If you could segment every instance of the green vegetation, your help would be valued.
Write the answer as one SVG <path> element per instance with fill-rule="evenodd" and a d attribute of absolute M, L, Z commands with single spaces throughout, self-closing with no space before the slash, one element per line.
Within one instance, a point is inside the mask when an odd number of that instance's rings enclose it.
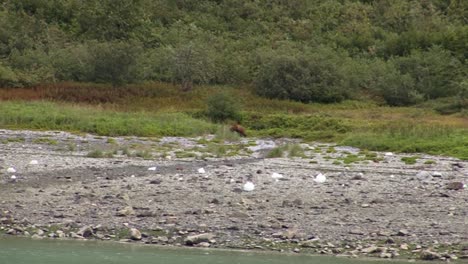
<path fill-rule="evenodd" d="M 409 165 L 413 165 L 417 163 L 417 159 L 420 157 L 402 157 L 401 160 L 402 161 L 406 164 Z"/>
<path fill-rule="evenodd" d="M 153 81 L 177 83 L 181 91 L 191 91 L 197 84 L 234 85 L 253 84 L 257 93 L 268 98 L 289 99 L 304 102 L 337 102 L 347 99 L 369 98 L 381 103 L 400 106 L 413 104 L 430 99 L 454 97 L 451 110 L 463 111 L 467 105 L 467 89 L 466 44 L 468 40 L 468 27 L 466 21 L 467 1 L 432 0 L 428 1 L 388 0 L 369 1 L 365 0 L 309 0 L 279 1 L 275 0 L 247 1 L 186 0 L 182 1 L 147 0 L 3 0 L 0 9 L 1 36 L 0 41 L 0 87 L 26 87 L 67 81 L 78 82 L 107 83 L 117 88 L 125 84 Z"/>
<path fill-rule="evenodd" d="M 105 153 L 103 151 L 99 150 L 92 150 L 94 151 L 90 151 L 86 156 L 92 158 L 101 158 L 105 157 Z"/>
<path fill-rule="evenodd" d="M 468 31 L 466 20 L 466 1 L 349 0 L 243 1 L 186 0 L 182 1 L 149 0 L 4 0 L 0 6 L 0 116 L 0 128 L 54 130 L 92 133 L 103 136 L 197 136 L 216 133 L 213 144 L 241 139 L 221 122 L 241 121 L 249 136 L 287 137 L 349 145 L 371 150 L 439 154 L 468 159 L 468 90 L 466 58 Z M 378 157 L 361 154 L 356 159 L 379 161 Z M 236 152 L 220 148 L 213 151 L 218 156 Z M 292 150 L 276 150 L 270 155 L 279 156 Z M 303 156 L 301 149 L 295 148 L 292 155 Z M 345 160 L 353 163 L 353 156 Z M 327 152 L 335 154 L 331 147 Z"/>
<path fill-rule="evenodd" d="M 344 164 L 349 164 L 359 162 L 364 162 L 371 161 L 378 162 L 382 160 L 382 158 L 378 157 L 376 153 L 374 153 L 366 151 L 363 151 L 358 154 L 359 155 L 352 154 L 348 154 L 348 155 L 344 157 L 340 157 L 339 160 L 342 160 Z"/>
<path fill-rule="evenodd" d="M 225 93 L 217 93 L 217 94 L 210 96 L 207 101 L 207 111 L 206 115 L 214 122 L 222 122 L 228 120 L 238 120 L 240 115 L 239 111 L 240 107 L 239 108 L 239 103 L 235 101 L 234 97 L 229 95 Z"/>
<path fill-rule="evenodd" d="M 274 148 L 268 152 L 267 156 L 265 157 L 270 158 L 277 158 L 282 157 L 285 155 L 291 158 L 296 157 L 300 157 L 305 158 L 306 156 L 304 152 L 304 149 L 298 144 L 285 144 L 285 145 Z"/>
<path fill-rule="evenodd" d="M 33 143 L 40 144 L 56 145 L 58 144 L 57 140 L 55 140 L 48 138 L 37 138 L 33 140 Z"/>
<path fill-rule="evenodd" d="M 78 131 L 108 136 L 125 136 L 129 135 L 144 136 L 193 136 L 205 133 L 214 133 L 216 130 L 216 126 L 206 121 L 195 119 L 183 113 L 168 113 L 160 114 L 138 113 L 128 113 L 94 109 L 90 107 L 81 107 L 51 103 L 43 102 L 26 103 L 22 102 L 3 102 L 0 105 L 0 126 L 6 128 L 39 129 Z"/>

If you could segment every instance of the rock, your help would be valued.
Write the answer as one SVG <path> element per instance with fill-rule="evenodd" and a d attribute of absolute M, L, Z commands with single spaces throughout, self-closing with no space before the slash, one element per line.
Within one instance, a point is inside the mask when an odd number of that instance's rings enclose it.
<path fill-rule="evenodd" d="M 56 233 L 57 237 L 61 238 L 65 238 L 66 237 L 65 233 L 61 230 L 57 230 Z"/>
<path fill-rule="evenodd" d="M 409 235 L 409 231 L 405 229 L 402 229 L 397 232 L 397 236 L 407 236 Z"/>
<path fill-rule="evenodd" d="M 322 183 L 326 182 L 327 179 L 325 175 L 321 173 L 319 173 L 314 179 L 315 182 L 318 183 Z"/>
<path fill-rule="evenodd" d="M 255 185 L 251 182 L 250 181 L 246 182 L 243 186 L 243 191 L 249 192 L 254 190 L 255 189 Z"/>
<path fill-rule="evenodd" d="M 428 250 L 425 250 L 421 252 L 420 258 L 423 260 L 436 260 L 441 258 L 442 257 L 439 253 Z"/>
<path fill-rule="evenodd" d="M 292 201 L 292 204 L 296 206 L 302 206 L 303 205 L 303 201 L 300 199 L 294 199 L 296 200 Z"/>
<path fill-rule="evenodd" d="M 184 241 L 186 245 L 195 245 L 204 242 L 210 242 L 215 236 L 214 234 L 210 233 L 206 233 L 202 234 L 189 236 L 188 235 Z"/>
<path fill-rule="evenodd" d="M 203 247 L 210 247 L 210 243 L 206 242 L 202 242 L 198 244 L 198 246 Z"/>
<path fill-rule="evenodd" d="M 135 228 L 131 228 L 130 231 L 130 238 L 133 240 L 140 240 L 142 239 L 142 235 L 140 231 L 139 230 Z"/>
<path fill-rule="evenodd" d="M 364 180 L 363 174 L 361 173 L 359 173 L 359 174 L 352 177 L 351 180 Z"/>
<path fill-rule="evenodd" d="M 157 185 L 161 183 L 163 181 L 160 179 L 154 179 L 156 180 L 152 180 L 148 183 L 152 184 L 156 184 Z"/>
<path fill-rule="evenodd" d="M 349 234 L 360 235 L 364 235 L 364 232 L 360 230 L 356 229 L 352 229 L 354 230 L 351 230 L 350 229 Z"/>
<path fill-rule="evenodd" d="M 382 258 L 391 258 L 394 256 L 390 253 L 381 253 L 379 257 Z"/>
<path fill-rule="evenodd" d="M 406 243 L 401 245 L 400 244 L 400 249 L 404 250 L 408 250 L 409 248 L 407 244 Z"/>
<path fill-rule="evenodd" d="M 77 235 L 85 238 L 90 237 L 94 235 L 93 230 L 91 226 L 84 226 L 76 233 Z"/>
<path fill-rule="evenodd" d="M 36 232 L 37 235 L 42 236 L 44 235 L 44 231 L 42 229 L 38 229 Z"/>
<path fill-rule="evenodd" d="M 164 236 L 158 236 L 157 239 L 157 241 L 164 243 L 167 243 L 169 241 L 168 237 Z"/>
<path fill-rule="evenodd" d="M 382 249 L 376 246 L 370 246 L 370 247 L 362 249 L 361 252 L 364 253 L 369 254 L 378 253 L 382 252 Z"/>
<path fill-rule="evenodd" d="M 460 190 L 464 189 L 464 184 L 461 182 L 452 182 L 448 183 L 446 188 L 450 190 Z"/>
<path fill-rule="evenodd" d="M 287 230 L 282 233 L 282 238 L 285 239 L 292 239 L 296 237 L 296 235 L 298 232 L 297 228 L 291 228 Z"/>
<path fill-rule="evenodd" d="M 7 230 L 6 234 L 11 235 L 16 235 L 17 231 L 14 229 L 10 229 L 8 230 Z"/>
<path fill-rule="evenodd" d="M 44 238 L 40 236 L 36 234 L 35 234 L 30 237 L 33 239 L 41 239 Z"/>
<path fill-rule="evenodd" d="M 8 217 L 4 217 L 0 218 L 0 223 L 3 224 L 8 224 L 6 225 L 10 224 L 13 224 L 14 222 L 14 220 L 12 218 Z"/>
<path fill-rule="evenodd" d="M 131 206 L 128 206 L 120 210 L 116 213 L 116 216 L 122 216 L 120 217 L 125 216 L 134 215 L 135 213 L 135 212 Z"/>
<path fill-rule="evenodd" d="M 84 239 L 84 237 L 80 235 L 78 235 L 78 234 L 74 232 L 70 232 L 70 237 L 76 239 Z"/>
<path fill-rule="evenodd" d="M 300 249 L 298 248 L 294 248 L 293 251 L 295 253 L 300 253 Z"/>
<path fill-rule="evenodd" d="M 271 178 L 276 180 L 279 179 L 283 178 L 284 176 L 281 174 L 274 172 L 271 176 Z"/>
<path fill-rule="evenodd" d="M 431 173 L 430 173 L 426 171 L 421 171 L 417 173 L 416 177 L 420 180 L 426 180 L 432 176 Z"/>

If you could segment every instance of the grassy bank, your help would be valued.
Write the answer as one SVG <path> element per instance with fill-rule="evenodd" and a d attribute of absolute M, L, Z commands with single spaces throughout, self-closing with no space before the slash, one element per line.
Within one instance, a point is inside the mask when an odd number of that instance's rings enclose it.
<path fill-rule="evenodd" d="M 140 112 L 117 112 L 96 107 L 69 105 L 47 102 L 1 102 L 0 107 L 0 127 L 4 128 L 19 129 L 56 130 L 62 130 L 76 132 L 85 132 L 99 135 L 114 136 L 193 136 L 210 133 L 215 133 L 218 126 L 203 120 L 195 119 L 183 113 L 157 113 L 159 114 Z"/>
<path fill-rule="evenodd" d="M 212 94 L 222 90 L 240 102 L 242 123 L 247 129 L 249 136 L 286 137 L 302 138 L 307 141 L 318 141 L 333 142 L 373 150 L 403 152 L 420 152 L 452 156 L 468 160 L 468 118 L 462 114 L 442 116 L 429 108 L 408 108 L 382 107 L 368 102 L 349 101 L 338 104 L 305 104 L 296 102 L 266 99 L 254 95 L 248 87 L 236 89 L 228 87 L 199 87 L 191 92 L 181 93 L 175 86 L 168 84 L 148 84 L 118 88 L 102 85 L 68 83 L 25 89 L 0 89 L 0 127 L 18 129 L 63 130 L 115 136 L 119 135 L 154 136 L 196 136 L 216 132 L 220 126 L 212 123 L 205 117 L 206 101 Z"/>

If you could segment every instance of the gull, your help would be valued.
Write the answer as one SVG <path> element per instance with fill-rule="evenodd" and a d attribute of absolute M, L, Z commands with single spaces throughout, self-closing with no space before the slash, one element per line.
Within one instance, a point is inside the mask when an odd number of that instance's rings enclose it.
<path fill-rule="evenodd" d="M 156 171 L 157 168 L 155 167 L 152 167 L 148 168 L 148 171 Z"/>
<path fill-rule="evenodd" d="M 198 171 L 198 173 L 203 174 L 206 172 L 204 168 L 199 168 Z"/>
<path fill-rule="evenodd" d="M 38 161 L 36 160 L 32 160 L 28 163 L 31 165 L 37 165 L 38 163 Z"/>

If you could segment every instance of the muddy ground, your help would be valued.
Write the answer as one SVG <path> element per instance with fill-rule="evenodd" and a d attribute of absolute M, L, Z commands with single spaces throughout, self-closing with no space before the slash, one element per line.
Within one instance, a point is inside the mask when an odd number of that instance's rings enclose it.
<path fill-rule="evenodd" d="M 40 132 L 0 130 L 0 224 L 3 232 L 12 235 L 24 235 L 36 238 L 88 238 L 169 245 L 186 245 L 206 247 L 254 249 L 357 256 L 367 255 L 385 258 L 416 258 L 467 261 L 468 255 L 468 190 L 462 186 L 468 182 L 468 163 L 454 158 L 416 154 L 403 154 L 364 152 L 358 149 L 319 143 L 303 143 L 286 139 L 269 140 L 243 139 L 225 144 L 212 136 L 204 138 L 149 138 L 123 137 L 113 138 L 71 134 L 63 132 Z M 299 147 L 299 157 L 265 158 L 272 148 L 285 145 Z M 255 190 L 247 192 L 241 188 L 249 178 L 255 185 Z M 326 176 L 326 182 L 320 183 L 313 180 L 320 172 Z M 414 157 L 416 164 L 406 164 L 401 157 Z M 280 173 L 284 178 L 272 179 L 272 173 Z M 14 168 L 17 172 L 8 172 L 8 168 Z M 202 167 L 206 173 L 197 172 Z"/>

